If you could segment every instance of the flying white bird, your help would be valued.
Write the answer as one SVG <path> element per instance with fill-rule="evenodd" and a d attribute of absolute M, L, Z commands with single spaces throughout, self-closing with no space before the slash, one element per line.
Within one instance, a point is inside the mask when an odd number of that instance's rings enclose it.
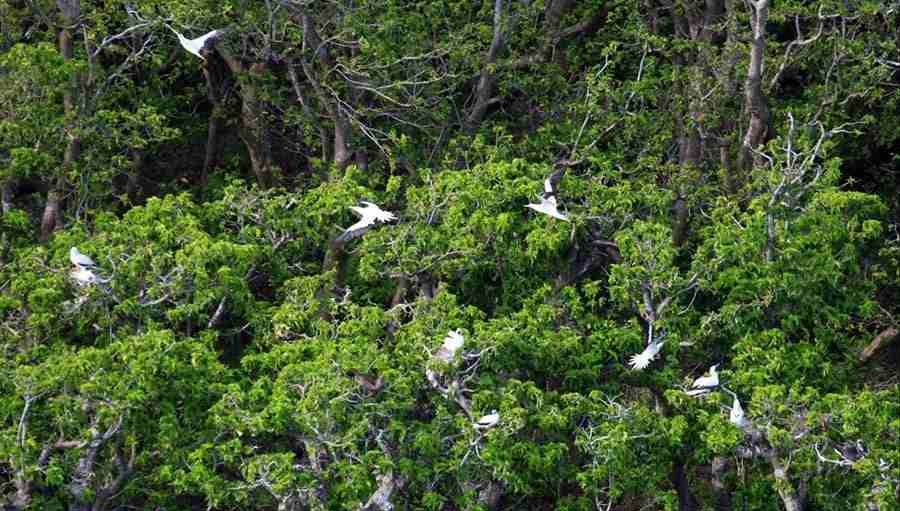
<path fill-rule="evenodd" d="M 664 340 L 656 341 L 652 340 L 641 353 L 634 355 L 630 358 L 629 364 L 632 369 L 640 370 L 646 368 L 657 355 L 665 342 Z"/>
<path fill-rule="evenodd" d="M 167 27 L 175 33 L 178 38 L 181 45 L 188 51 L 205 61 L 206 59 L 200 52 L 205 50 L 208 44 L 226 33 L 226 30 L 222 29 L 214 30 L 194 39 L 189 39 L 185 37 L 179 32 L 166 23 Z"/>
<path fill-rule="evenodd" d="M 435 352 L 434 357 L 447 363 L 452 363 L 456 353 L 464 344 L 464 338 L 459 329 L 450 331 L 444 339 L 441 347 Z"/>
<path fill-rule="evenodd" d="M 559 212 L 557 202 L 555 197 L 551 195 L 542 195 L 539 197 L 540 203 L 530 203 L 526 205 L 526 207 L 558 219 L 565 221 L 569 221 L 569 217 L 563 213 Z"/>
<path fill-rule="evenodd" d="M 92 259 L 88 256 L 83 254 L 75 247 L 71 247 L 70 252 L 70 260 L 72 264 L 80 268 L 96 268 L 97 266 Z"/>
<path fill-rule="evenodd" d="M 539 203 L 528 203 L 526 207 L 558 219 L 565 221 L 569 221 L 569 217 L 558 210 L 557 196 L 557 191 L 555 187 L 562 178 L 565 171 L 564 166 L 561 170 L 557 170 L 543 181 L 544 192 L 539 195 Z"/>
<path fill-rule="evenodd" d="M 492 410 L 490 414 L 482 416 L 481 418 L 476 421 L 473 425 L 476 429 L 486 429 L 492 427 L 498 423 L 500 419 L 500 417 L 496 410 Z"/>
<path fill-rule="evenodd" d="M 352 206 L 349 208 L 361 217 L 359 221 L 349 227 L 339 236 L 339 240 L 344 241 L 360 236 L 370 227 L 379 221 L 384 222 L 388 222 L 397 219 L 396 215 L 390 212 L 382 210 L 380 207 L 370 202 L 360 201 L 365 207 Z"/>

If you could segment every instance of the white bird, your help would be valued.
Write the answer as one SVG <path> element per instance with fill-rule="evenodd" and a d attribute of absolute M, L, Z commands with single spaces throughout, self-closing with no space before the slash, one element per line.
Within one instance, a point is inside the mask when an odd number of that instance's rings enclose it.
<path fill-rule="evenodd" d="M 733 404 L 730 413 L 729 419 L 732 424 L 742 429 L 747 429 L 750 425 L 749 421 L 745 418 L 745 414 L 740 402 L 735 394 L 733 397 Z"/>
<path fill-rule="evenodd" d="M 557 202 L 555 197 L 551 195 L 541 195 L 539 197 L 540 203 L 530 203 L 525 206 L 536 211 L 564 221 L 569 221 L 568 216 L 560 212 L 559 213 Z"/>
<path fill-rule="evenodd" d="M 88 269 L 80 266 L 75 266 L 77 267 L 70 272 L 70 276 L 80 288 L 86 286 L 102 281 L 95 273 Z"/>
<path fill-rule="evenodd" d="M 490 414 L 482 416 L 481 418 L 476 421 L 473 425 L 476 429 L 486 429 L 492 427 L 498 423 L 501 418 L 496 410 L 492 410 Z"/>
<path fill-rule="evenodd" d="M 456 353 L 464 344 L 464 338 L 460 330 L 451 330 L 444 339 L 441 347 L 435 352 L 434 357 L 447 363 L 452 363 Z"/>
<path fill-rule="evenodd" d="M 657 355 L 660 351 L 665 341 L 651 341 L 641 353 L 632 356 L 629 362 L 630 368 L 640 370 L 646 368 Z"/>
<path fill-rule="evenodd" d="M 703 394 L 708 392 L 719 384 L 719 379 L 717 371 L 716 371 L 718 364 L 715 364 L 710 367 L 709 376 L 705 376 L 695 379 L 692 384 L 692 388 L 697 390 L 686 391 L 688 395 L 693 396 Z"/>
<path fill-rule="evenodd" d="M 382 210 L 381 208 L 373 203 L 365 201 L 360 201 L 365 207 L 352 206 L 349 208 L 361 217 L 360 220 L 346 229 L 339 239 L 344 240 L 351 239 L 360 235 L 367 229 L 379 221 L 384 222 L 392 221 L 397 219 L 396 215 L 390 212 Z"/>
<path fill-rule="evenodd" d="M 71 247 L 70 252 L 70 260 L 72 264 L 80 268 L 96 268 L 97 266 L 94 262 L 90 257 L 86 255 L 81 253 L 76 247 Z"/>
<path fill-rule="evenodd" d="M 201 53 L 211 41 L 225 34 L 226 30 L 222 29 L 214 30 L 194 39 L 189 39 L 187 38 L 168 24 L 165 25 L 175 33 L 178 38 L 181 45 L 188 51 L 205 61 L 206 59 Z"/>

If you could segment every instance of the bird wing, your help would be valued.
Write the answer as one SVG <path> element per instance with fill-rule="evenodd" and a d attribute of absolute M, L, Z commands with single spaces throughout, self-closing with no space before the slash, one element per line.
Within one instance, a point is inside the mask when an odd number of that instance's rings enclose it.
<path fill-rule="evenodd" d="M 337 242 L 345 243 L 346 242 L 362 236 L 364 234 L 369 230 L 372 224 L 371 219 L 364 218 L 352 225 L 336 238 Z"/>
<path fill-rule="evenodd" d="M 211 39 L 217 38 L 222 36 L 226 34 L 226 29 L 217 29 L 209 32 L 200 37 L 205 41 Z"/>
<path fill-rule="evenodd" d="M 549 177 L 544 180 L 544 189 L 545 193 L 549 195 L 553 195 L 555 192 L 550 178 Z"/>
<path fill-rule="evenodd" d="M 448 364 L 452 362 L 454 355 L 453 351 L 449 350 L 444 345 L 436 350 L 433 356 L 434 358 L 442 361 Z"/>
<path fill-rule="evenodd" d="M 495 413 L 491 413 L 482 417 L 477 421 L 477 425 L 483 427 L 489 427 L 495 425 L 499 420 L 499 414 Z"/>
<path fill-rule="evenodd" d="M 652 355 L 648 354 L 646 349 L 638 354 L 633 355 L 630 360 L 629 364 L 632 369 L 636 369 L 640 370 L 646 368 L 649 364 L 653 357 Z"/>
<path fill-rule="evenodd" d="M 642 352 L 631 357 L 630 364 L 633 369 L 643 369 L 647 367 L 652 360 L 654 360 L 661 349 L 663 343 L 650 342 Z"/>
<path fill-rule="evenodd" d="M 94 262 L 90 257 L 79 252 L 74 246 L 70 252 L 70 261 L 75 265 L 82 267 L 92 267 L 97 265 Z"/>
<path fill-rule="evenodd" d="M 566 215 L 560 212 L 554 207 L 551 212 L 547 213 L 551 216 L 558 219 L 569 222 L 569 217 Z"/>
<path fill-rule="evenodd" d="M 460 348 L 461 348 L 464 342 L 464 338 L 459 332 L 454 330 L 449 332 L 445 338 L 443 342 L 443 347 L 449 351 L 454 352 Z"/>
<path fill-rule="evenodd" d="M 78 269 L 71 272 L 71 277 L 80 285 L 86 285 L 94 283 L 98 281 L 99 279 L 94 273 L 89 270 L 79 267 Z"/>
<path fill-rule="evenodd" d="M 701 388 L 703 389 L 698 389 L 694 390 L 686 391 L 686 394 L 693 397 L 709 393 L 711 389 L 707 388 Z"/>
<path fill-rule="evenodd" d="M 368 227 L 369 227 L 375 223 L 373 218 L 365 216 L 358 221 L 349 227 L 348 226 L 347 231 L 354 231 Z"/>
<path fill-rule="evenodd" d="M 696 378 L 692 384 L 692 388 L 704 388 L 714 386 L 711 381 L 711 377 L 704 376 L 702 377 Z"/>

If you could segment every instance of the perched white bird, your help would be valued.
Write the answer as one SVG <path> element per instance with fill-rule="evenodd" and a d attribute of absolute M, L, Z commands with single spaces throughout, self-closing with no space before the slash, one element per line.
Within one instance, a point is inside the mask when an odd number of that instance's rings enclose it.
<path fill-rule="evenodd" d="M 742 429 L 747 429 L 750 425 L 749 421 L 745 417 L 744 411 L 738 398 L 735 394 L 733 397 L 733 404 L 730 413 L 729 419 L 732 424 Z"/>
<path fill-rule="evenodd" d="M 558 211 L 557 201 L 555 197 L 551 195 L 541 195 L 539 199 L 541 201 L 538 204 L 532 203 L 527 204 L 526 207 L 558 219 L 565 221 L 569 221 L 568 216 Z"/>
<path fill-rule="evenodd" d="M 71 263 L 79 268 L 96 268 L 97 266 L 92 259 L 88 256 L 83 254 L 75 247 L 71 247 L 70 252 L 70 259 Z"/>
<path fill-rule="evenodd" d="M 452 363 L 456 353 L 464 344 L 464 338 L 459 329 L 450 331 L 444 339 L 441 347 L 435 352 L 434 357 L 447 363 Z"/>
<path fill-rule="evenodd" d="M 362 234 L 367 229 L 379 221 L 384 222 L 392 221 L 397 219 L 396 215 L 390 212 L 382 210 L 379 206 L 367 201 L 360 201 L 365 207 L 352 206 L 349 208 L 361 217 L 359 221 L 347 228 L 339 238 L 340 240 L 345 241 L 356 237 Z"/>
<path fill-rule="evenodd" d="M 214 30 L 194 39 L 189 39 L 185 37 L 179 32 L 166 23 L 167 27 L 175 33 L 178 38 L 181 45 L 188 51 L 205 61 L 205 57 L 201 53 L 201 51 L 205 50 L 207 45 L 215 39 L 225 34 L 226 30 L 222 29 Z"/>
<path fill-rule="evenodd" d="M 696 390 L 687 391 L 687 394 L 691 396 L 695 396 L 709 392 L 719 384 L 719 379 L 717 371 L 716 371 L 718 364 L 710 366 L 709 376 L 700 377 L 694 380 L 691 387 Z"/>
<path fill-rule="evenodd" d="M 630 359 L 629 364 L 632 369 L 640 370 L 646 368 L 657 355 L 665 342 L 664 340 L 656 341 L 651 340 L 651 341 L 640 354 L 633 355 Z"/>
<path fill-rule="evenodd" d="M 492 410 L 490 414 L 482 416 L 481 418 L 476 421 L 473 425 L 476 429 L 486 429 L 492 427 L 498 423 L 501 418 L 496 410 Z"/>
<path fill-rule="evenodd" d="M 95 273 L 88 269 L 78 266 L 70 272 L 70 276 L 80 288 L 86 286 L 102 281 Z"/>

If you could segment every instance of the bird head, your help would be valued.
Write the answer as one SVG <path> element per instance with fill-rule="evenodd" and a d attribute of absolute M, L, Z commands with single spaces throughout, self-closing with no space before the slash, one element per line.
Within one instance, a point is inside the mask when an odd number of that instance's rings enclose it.
<path fill-rule="evenodd" d="M 710 367 L 710 372 L 711 374 L 715 374 L 718 366 L 718 364 L 715 364 Z"/>

